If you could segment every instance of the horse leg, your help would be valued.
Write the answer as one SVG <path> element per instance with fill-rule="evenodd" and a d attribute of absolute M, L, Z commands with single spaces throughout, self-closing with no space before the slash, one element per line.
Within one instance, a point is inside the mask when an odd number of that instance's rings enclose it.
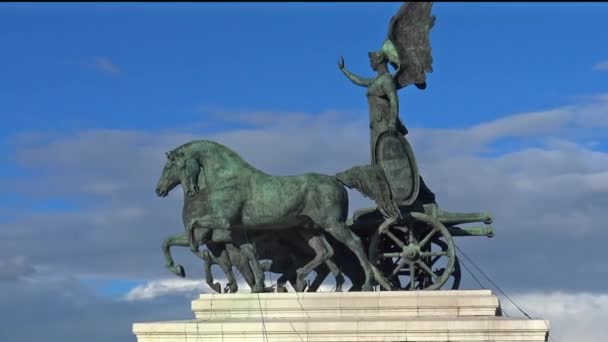
<path fill-rule="evenodd" d="M 217 255 L 213 260 L 222 270 L 226 276 L 228 282 L 227 287 L 229 287 L 231 293 L 238 291 L 238 286 L 234 274 L 232 270 L 233 264 L 232 264 L 225 246 L 212 243 L 208 245 L 208 249 L 215 255 Z"/>
<path fill-rule="evenodd" d="M 264 273 L 261 266 L 256 254 L 253 244 L 249 243 L 246 243 L 240 246 L 244 257 L 246 257 L 249 265 L 252 267 L 254 278 L 254 285 L 251 289 L 252 293 L 256 293 L 265 292 L 266 288 L 264 282 Z"/>
<path fill-rule="evenodd" d="M 289 261 L 285 266 L 286 260 L 279 256 L 277 259 L 271 261 L 268 266 L 270 266 L 264 271 L 281 274 L 277 279 L 276 284 L 276 292 L 288 292 L 285 286 L 291 275 L 295 275 L 295 271 L 293 267 Z M 295 285 L 295 279 L 294 282 Z"/>
<path fill-rule="evenodd" d="M 219 264 L 216 257 L 213 255 L 208 246 L 208 249 L 201 252 L 201 255 L 204 261 L 205 276 L 206 282 L 211 289 L 218 293 L 221 293 L 221 285 L 214 281 L 213 273 L 211 269 L 213 264 Z M 197 230 L 195 238 L 198 245 L 201 245 L 209 231 L 201 229 Z M 183 235 L 186 239 L 185 247 L 189 246 L 189 242 L 185 233 Z"/>
<path fill-rule="evenodd" d="M 317 276 L 312 284 L 311 283 L 310 290 L 311 292 L 317 290 L 326 278 L 330 272 L 334 277 L 336 282 L 335 288 L 335 292 L 342 292 L 343 285 L 345 281 L 344 277 L 339 267 L 331 260 L 326 260 L 324 265 L 317 268 Z"/>
<path fill-rule="evenodd" d="M 215 258 L 211 256 L 211 255 L 208 250 L 206 250 L 202 252 L 203 258 L 205 262 L 205 274 L 206 282 L 210 288 L 212 288 L 215 292 L 220 293 L 221 293 L 221 286 L 219 283 L 215 282 L 213 276 L 211 268 L 214 263 L 215 265 Z"/>
<path fill-rule="evenodd" d="M 334 277 L 336 282 L 336 288 L 335 292 L 342 292 L 342 287 L 344 282 L 344 278 L 340 269 L 331 259 L 326 259 L 325 264 Z M 320 235 L 320 239 L 332 256 L 335 254 L 333 248 L 324 235 Z"/>
<path fill-rule="evenodd" d="M 352 260 L 344 265 L 343 271 L 349 278 L 352 284 L 351 288 L 348 290 L 349 292 L 356 291 L 361 291 L 362 287 L 365 282 L 365 277 L 360 267 L 356 267 L 356 265 L 352 262 L 356 262 L 356 260 Z M 347 260 L 353 259 L 352 257 Z"/>
<path fill-rule="evenodd" d="M 235 265 L 243 277 L 245 281 L 252 289 L 256 288 L 256 291 L 261 292 L 267 292 L 271 290 L 263 286 L 261 291 L 256 287 L 256 280 L 263 285 L 264 281 L 264 272 L 269 271 L 273 267 L 272 263 L 262 265 L 258 261 L 255 252 L 245 246 L 245 251 L 233 244 L 226 244 L 229 256 L 232 261 L 233 265 Z M 254 266 L 260 265 L 258 271 L 261 271 L 261 276 L 256 277 L 255 273 L 251 266 L 250 259 Z M 253 258 L 249 257 L 253 254 Z M 235 259 L 239 262 L 234 262 Z"/>
<path fill-rule="evenodd" d="M 165 259 L 166 267 L 173 273 L 181 277 L 185 277 L 185 273 L 184 269 L 182 265 L 175 265 L 174 261 L 171 254 L 170 249 L 173 246 L 177 246 L 186 247 L 190 246 L 188 237 L 185 233 L 181 233 L 168 237 L 163 243 L 162 248 Z"/>
<path fill-rule="evenodd" d="M 307 242 L 310 247 L 315 251 L 315 255 L 313 259 L 307 264 L 300 268 L 296 272 L 296 292 L 303 292 L 305 285 L 304 280 L 309 273 L 317 267 L 333 256 L 333 249 L 329 250 L 326 247 L 319 236 L 316 235 L 309 238 Z"/>
<path fill-rule="evenodd" d="M 362 287 L 362 291 L 370 291 L 373 289 L 372 284 L 374 277 L 378 283 L 389 291 L 391 288 L 389 284 L 379 271 L 369 262 L 361 241 L 360 238 L 347 228 L 344 222 L 337 222 L 327 227 L 326 231 L 339 241 L 348 247 L 357 257 L 362 268 L 363 268 L 365 275 L 365 282 Z"/>
<path fill-rule="evenodd" d="M 197 243 L 196 234 L 199 230 L 207 231 L 211 230 L 220 229 L 229 229 L 230 225 L 228 221 L 223 217 L 215 215 L 205 215 L 205 216 L 198 218 L 192 220 L 187 226 L 187 230 L 190 248 L 193 253 L 198 256 L 199 256 L 202 260 L 203 256 L 199 249 L 199 243 Z M 217 242 L 226 242 L 224 241 L 214 241 Z M 211 238 L 213 241 L 213 236 Z"/>
<path fill-rule="evenodd" d="M 187 234 L 185 232 L 183 233 L 174 235 L 167 238 L 163 243 L 162 249 L 165 258 L 166 266 L 170 271 L 177 275 L 181 277 L 185 277 L 185 272 L 183 266 L 179 265 L 175 265 L 174 261 L 171 254 L 170 249 L 173 246 L 187 247 L 191 245 Z M 194 242 L 202 245 L 209 230 L 201 229 L 196 231 Z"/>
<path fill-rule="evenodd" d="M 242 251 L 236 246 L 233 244 L 226 244 L 226 248 L 229 257 L 232 263 L 237 269 L 241 274 L 246 283 L 250 286 L 250 288 L 254 286 L 255 282 L 254 276 L 251 267 L 247 258 L 242 255 Z"/>
<path fill-rule="evenodd" d="M 277 293 L 281 293 L 288 292 L 286 286 L 287 281 L 289 280 L 287 276 L 284 274 L 282 274 L 277 280 L 277 284 L 276 291 Z"/>
<path fill-rule="evenodd" d="M 316 275 L 315 279 L 310 285 L 307 291 L 310 292 L 316 292 L 325 280 L 330 272 L 334 276 L 336 283 L 335 288 L 335 292 L 342 292 L 342 287 L 344 283 L 344 278 L 340 269 L 331 259 L 327 259 L 324 264 L 320 265 L 315 269 Z M 327 243 L 327 249 L 333 250 L 331 246 Z"/>
<path fill-rule="evenodd" d="M 307 290 L 307 292 L 316 292 L 325 280 L 329 274 L 330 272 L 328 268 L 326 263 L 320 265 L 315 269 L 316 275 L 315 279 L 314 280 L 310 285 Z"/>
<path fill-rule="evenodd" d="M 284 258 L 279 260 L 273 261 L 271 269 L 272 272 L 281 274 L 277 280 L 276 292 L 288 292 L 285 286 L 288 280 L 295 290 L 296 286 L 296 271 L 298 267 L 298 259 L 292 255 L 288 258 L 292 260 L 288 261 L 284 256 Z M 303 265 L 302 261 L 299 265 Z"/>

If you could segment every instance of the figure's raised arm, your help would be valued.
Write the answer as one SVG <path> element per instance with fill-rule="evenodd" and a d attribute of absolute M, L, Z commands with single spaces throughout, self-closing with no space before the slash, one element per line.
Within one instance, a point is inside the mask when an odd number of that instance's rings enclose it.
<path fill-rule="evenodd" d="M 339 68 L 348 79 L 355 84 L 360 86 L 367 87 L 372 84 L 372 83 L 374 79 L 364 78 L 357 75 L 349 71 L 345 66 L 343 57 L 340 57 L 338 64 Z"/>

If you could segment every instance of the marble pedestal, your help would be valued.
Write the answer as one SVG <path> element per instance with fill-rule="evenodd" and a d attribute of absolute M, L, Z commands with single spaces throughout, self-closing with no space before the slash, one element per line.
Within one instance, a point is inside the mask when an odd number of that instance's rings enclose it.
<path fill-rule="evenodd" d="M 541 319 L 506 318 L 499 315 L 499 301 L 489 290 L 460 290 L 456 291 L 423 291 L 316 293 L 203 294 L 191 303 L 195 320 L 132 324 L 138 342 L 190 342 L 283 341 L 321 341 L 325 342 L 342 341 L 431 341 L 438 342 L 501 341 L 548 341 L 549 322 Z"/>

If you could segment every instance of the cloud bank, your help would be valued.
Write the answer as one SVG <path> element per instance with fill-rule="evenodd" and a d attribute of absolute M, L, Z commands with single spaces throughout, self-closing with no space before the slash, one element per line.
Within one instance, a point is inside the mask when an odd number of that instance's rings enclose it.
<path fill-rule="evenodd" d="M 4 189 L 32 198 L 71 203 L 68 207 L 52 211 L 25 211 L 0 224 L 0 239 L 7 242 L 0 251 L 0 277 L 3 317 L 12 317 L 0 331 L 0 340 L 34 340 L 41 337 L 34 331 L 18 331 L 12 327 L 31 321 L 32 314 L 25 311 L 44 306 L 53 309 L 36 314 L 40 321 L 49 320 L 39 331 L 55 339 L 80 341 L 93 335 L 100 340 L 132 340 L 130 325 L 133 321 L 188 318 L 189 301 L 201 290 L 202 270 L 201 262 L 185 250 L 175 249 L 174 258 L 186 268 L 188 280 L 169 280 L 160 248 L 163 239 L 184 229 L 180 220 L 181 196 L 178 190 L 166 199 L 156 198 L 153 191 L 165 160 L 164 152 L 191 140 L 203 138 L 216 140 L 234 149 L 253 165 L 271 174 L 284 175 L 314 171 L 331 174 L 369 161 L 367 115 L 354 120 L 352 115 L 335 112 L 310 114 L 288 113 L 227 113 L 221 115 L 247 127 L 204 135 L 191 132 L 150 132 L 111 130 L 91 130 L 68 136 L 37 133 L 15 138 L 16 162 L 32 176 L 0 180 Z M 605 289 L 608 273 L 603 241 L 607 240 L 608 156 L 604 132 L 608 123 L 608 95 L 587 98 L 565 107 L 508 116 L 462 129 L 429 129 L 410 127 L 410 137 L 423 175 L 444 209 L 455 211 L 490 211 L 495 215 L 496 238 L 460 238 L 457 243 L 508 293 L 521 294 L 521 304 L 554 321 L 555 336 L 586 336 L 585 341 L 602 341 L 596 322 L 606 316 Z M 101 298 L 79 282 L 83 279 L 148 279 L 152 282 L 133 289 L 119 301 Z M 351 211 L 372 204 L 351 191 Z M 42 270 L 62 280 L 33 282 Z M 465 276 L 463 288 L 476 288 L 476 284 Z M 68 329 L 78 325 L 81 335 Z M 23 314 L 14 313 L 14 308 L 23 308 Z M 577 321 L 571 312 L 579 312 Z M 566 310 L 572 306 L 582 311 Z"/>

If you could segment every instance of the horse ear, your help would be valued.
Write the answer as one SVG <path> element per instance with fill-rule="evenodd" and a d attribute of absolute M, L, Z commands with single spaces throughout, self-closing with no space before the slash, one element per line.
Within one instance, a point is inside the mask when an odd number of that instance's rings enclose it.
<path fill-rule="evenodd" d="M 169 159 L 170 157 L 170 153 L 169 152 L 165 152 L 167 158 Z"/>

